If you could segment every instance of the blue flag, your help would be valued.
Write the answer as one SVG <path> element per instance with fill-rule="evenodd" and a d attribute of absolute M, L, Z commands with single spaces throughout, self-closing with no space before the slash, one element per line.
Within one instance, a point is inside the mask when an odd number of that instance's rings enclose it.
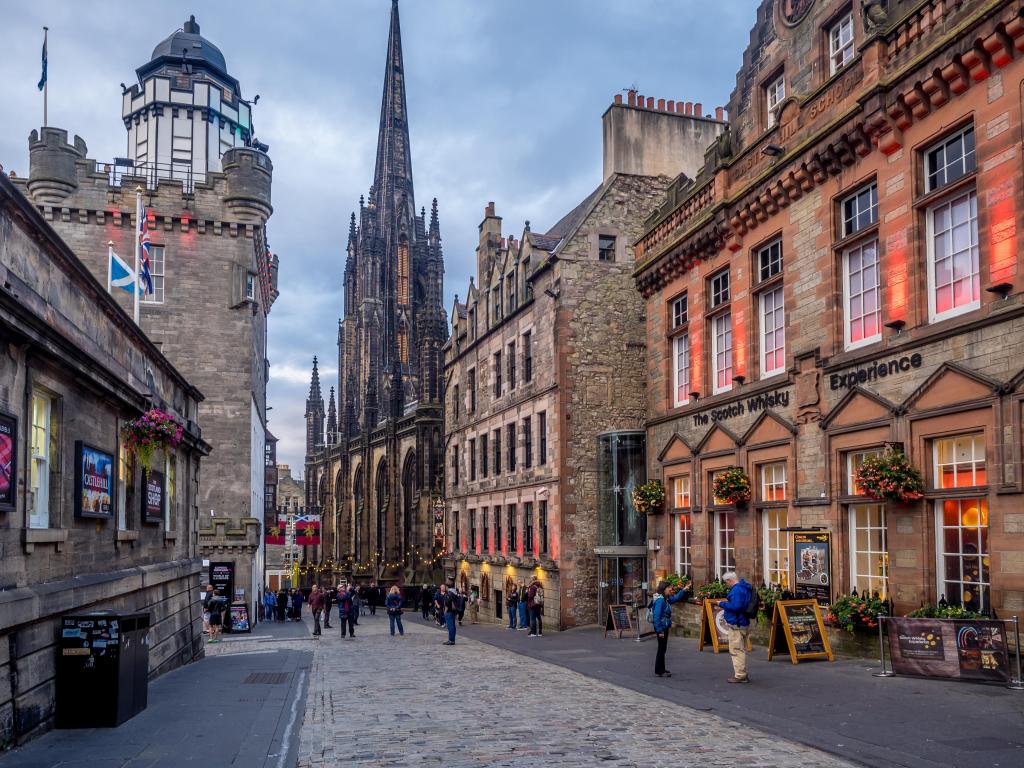
<path fill-rule="evenodd" d="M 47 43 L 44 35 L 44 43 L 42 49 L 42 67 L 41 78 L 38 84 L 38 89 L 42 91 L 47 81 Z"/>

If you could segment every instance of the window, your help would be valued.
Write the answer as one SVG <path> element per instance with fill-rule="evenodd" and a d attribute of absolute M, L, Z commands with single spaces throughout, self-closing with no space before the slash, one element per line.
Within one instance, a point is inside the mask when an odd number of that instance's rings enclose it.
<path fill-rule="evenodd" d="M 962 131 L 942 141 L 925 151 L 926 192 L 932 192 L 976 170 L 975 141 L 973 126 L 969 126 Z"/>
<path fill-rule="evenodd" d="M 469 548 L 471 552 L 475 552 L 477 549 L 477 515 L 476 510 L 469 510 L 470 533 Z"/>
<path fill-rule="evenodd" d="M 533 366 L 532 363 L 532 355 L 531 332 L 525 332 L 523 336 L 524 376 L 524 381 L 528 382 L 532 381 Z"/>
<path fill-rule="evenodd" d="M 878 219 L 877 184 L 873 182 L 866 187 L 842 200 L 841 205 L 842 227 L 842 236 L 846 237 L 854 234 L 876 223 Z"/>
<path fill-rule="evenodd" d="M 770 128 L 776 124 L 777 117 L 775 111 L 778 106 L 785 98 L 785 86 L 784 75 L 781 75 L 766 87 L 765 91 L 766 97 L 767 127 Z"/>
<path fill-rule="evenodd" d="M 470 398 L 470 402 L 469 413 L 476 413 L 477 403 L 477 396 L 476 392 L 477 388 L 476 377 L 476 371 L 475 368 L 468 371 L 468 382 Z"/>
<path fill-rule="evenodd" d="M 167 486 L 164 503 L 164 526 L 167 531 L 173 530 L 173 522 L 175 510 L 176 470 L 176 457 L 172 455 L 166 457 L 165 466 L 165 474 Z"/>
<path fill-rule="evenodd" d="M 598 242 L 598 257 L 600 261 L 615 262 L 615 253 L 616 239 L 614 236 L 600 235 Z"/>
<path fill-rule="evenodd" d="M 488 444 L 488 436 L 486 433 L 480 436 L 481 455 L 480 460 L 480 469 L 482 478 L 487 478 L 489 469 Z"/>
<path fill-rule="evenodd" d="M 500 279 L 498 286 L 493 290 L 494 302 L 494 323 L 499 322 L 502 318 L 502 293 L 500 283 Z"/>
<path fill-rule="evenodd" d="M 678 328 L 687 323 L 688 319 L 688 296 L 685 294 L 673 300 L 671 305 L 672 327 L 674 329 Z"/>
<path fill-rule="evenodd" d="M 684 333 L 673 338 L 673 376 L 674 406 L 678 407 L 688 403 L 691 383 L 690 378 L 691 361 L 690 356 L 690 343 L 688 334 Z"/>
<path fill-rule="evenodd" d="M 729 270 L 724 270 L 711 278 L 711 295 L 712 297 L 711 308 L 718 307 L 730 301 L 730 279 Z"/>
<path fill-rule="evenodd" d="M 845 318 L 844 335 L 846 349 L 851 349 L 871 343 L 881 338 L 880 268 L 877 238 L 845 250 L 843 255 L 844 307 Z"/>
<path fill-rule="evenodd" d="M 50 524 L 49 510 L 50 488 L 50 469 L 53 401 L 50 397 L 36 390 L 32 395 L 31 466 L 31 496 L 29 528 L 48 528 Z"/>
<path fill-rule="evenodd" d="M 507 532 L 508 538 L 507 543 L 509 554 L 517 552 L 517 537 L 516 520 L 517 510 L 515 504 L 509 504 L 506 508 Z"/>
<path fill-rule="evenodd" d="M 533 463 L 532 426 L 532 422 L 531 417 L 522 419 L 522 428 L 524 440 L 524 468 L 531 468 Z"/>
<path fill-rule="evenodd" d="M 153 286 L 153 293 L 140 293 L 140 303 L 157 304 L 164 304 L 165 276 L 165 246 L 151 245 L 150 250 L 150 273 Z"/>
<path fill-rule="evenodd" d="M 781 530 L 787 527 L 788 512 L 786 507 L 776 507 L 763 510 L 762 515 L 764 562 L 763 579 L 765 584 L 776 585 L 784 589 L 789 589 L 789 563 L 790 535 L 788 531 Z"/>
<path fill-rule="evenodd" d="M 471 341 L 476 339 L 477 333 L 477 319 L 476 306 L 469 308 L 468 318 L 469 316 L 469 332 Z"/>
<path fill-rule="evenodd" d="M 484 552 L 490 552 L 489 519 L 487 506 L 480 509 L 482 528 L 482 548 Z"/>
<path fill-rule="evenodd" d="M 784 291 L 782 284 L 777 287 L 759 294 L 761 343 L 761 366 L 762 378 L 782 372 L 785 367 L 785 336 Z"/>
<path fill-rule="evenodd" d="M 129 452 L 124 442 L 120 442 L 118 449 L 117 501 L 117 528 L 125 531 L 128 527 L 127 510 L 127 492 L 129 485 Z"/>
<path fill-rule="evenodd" d="M 454 489 L 458 486 L 459 480 L 459 456 L 458 447 L 457 445 L 452 448 L 451 460 L 452 480 L 452 488 Z"/>
<path fill-rule="evenodd" d="M 502 545 L 501 507 L 497 505 L 493 507 L 494 533 L 494 538 L 495 548 L 500 549 Z"/>
<path fill-rule="evenodd" d="M 982 486 L 987 484 L 987 477 L 985 465 L 985 448 L 983 435 L 969 435 L 935 440 L 933 444 L 934 464 L 934 488 L 945 489 Z"/>
<path fill-rule="evenodd" d="M 787 466 L 785 462 L 775 462 L 768 464 L 762 465 L 760 469 L 761 479 L 761 501 L 769 503 L 774 502 L 783 502 L 787 500 Z"/>
<path fill-rule="evenodd" d="M 536 544 L 534 538 L 533 502 L 524 502 L 524 538 L 523 547 L 526 552 L 530 554 L 536 554 Z"/>
<path fill-rule="evenodd" d="M 515 389 L 516 385 L 516 345 L 514 341 L 508 344 L 507 351 L 508 385 L 510 390 Z"/>
<path fill-rule="evenodd" d="M 880 504 L 854 504 L 849 507 L 851 541 L 850 546 L 851 556 L 851 588 L 856 590 L 861 596 L 872 596 L 876 594 L 884 600 L 888 595 L 888 561 L 885 508 Z"/>
<path fill-rule="evenodd" d="M 714 490 L 715 481 L 718 476 L 724 472 L 724 470 L 718 470 L 710 473 L 708 479 L 709 479 L 708 492 L 707 497 L 712 499 L 712 504 L 718 506 L 723 506 L 729 503 L 728 502 L 714 495 L 713 488 Z"/>
<path fill-rule="evenodd" d="M 461 514 L 457 509 L 454 514 L 455 530 L 455 549 L 463 552 L 464 548 L 461 537 Z"/>
<path fill-rule="evenodd" d="M 246 299 L 249 301 L 255 301 L 255 295 L 256 275 L 251 272 L 246 272 Z"/>
<path fill-rule="evenodd" d="M 547 464 L 547 427 L 546 412 L 540 412 L 538 415 L 539 451 L 538 464 L 542 466 Z"/>
<path fill-rule="evenodd" d="M 457 419 L 459 415 L 461 406 L 460 397 L 460 391 L 459 384 L 455 383 L 453 387 L 453 419 Z"/>
<path fill-rule="evenodd" d="M 514 423 L 506 425 L 506 432 L 507 444 L 506 448 L 507 472 L 514 472 L 516 467 L 516 425 Z"/>
<path fill-rule="evenodd" d="M 719 578 L 725 573 L 735 569 L 735 517 L 732 511 L 720 511 L 715 514 L 715 535 L 716 549 L 715 556 L 716 574 Z"/>
<path fill-rule="evenodd" d="M 829 46 L 830 74 L 834 75 L 848 63 L 855 55 L 853 32 L 852 14 L 848 13 L 828 30 Z"/>
<path fill-rule="evenodd" d="M 941 597 L 953 605 L 959 605 L 968 610 L 982 612 L 990 610 L 989 592 L 990 586 L 990 558 L 988 536 L 988 516 L 987 499 L 982 498 L 940 500 L 936 502 L 936 529 L 941 531 L 938 541 L 938 589 Z"/>
<path fill-rule="evenodd" d="M 675 527 L 676 543 L 676 560 L 675 565 L 676 573 L 683 576 L 692 576 L 692 556 L 691 552 L 692 540 L 692 529 L 690 513 L 678 514 L 678 521 Z"/>
<path fill-rule="evenodd" d="M 539 550 L 540 554 L 547 554 L 549 551 L 549 538 L 548 515 L 548 502 L 545 500 L 539 502 L 539 525 L 540 533 Z"/>
<path fill-rule="evenodd" d="M 758 256 L 759 281 L 764 281 L 782 273 L 782 244 L 780 239 L 778 239 L 759 249 Z"/>
<path fill-rule="evenodd" d="M 875 450 L 869 451 L 860 451 L 847 454 L 847 492 L 851 495 L 864 495 L 864 491 L 856 482 L 856 475 L 862 465 L 865 458 L 879 455 L 879 451 Z"/>
<path fill-rule="evenodd" d="M 730 390 L 732 386 L 733 370 L 731 312 L 726 312 L 713 318 L 712 323 L 713 392 L 716 394 Z"/>
<path fill-rule="evenodd" d="M 474 482 L 477 478 L 477 468 L 476 439 L 470 439 L 469 443 L 470 463 L 470 475 L 469 480 Z"/>
<path fill-rule="evenodd" d="M 691 488 L 689 475 L 684 475 L 673 479 L 673 493 L 674 509 L 688 509 L 691 504 Z"/>
<path fill-rule="evenodd" d="M 493 431 L 492 435 L 493 439 L 494 452 L 493 461 L 493 469 L 495 476 L 500 474 L 502 465 L 501 458 L 501 432 L 500 428 Z"/>
<path fill-rule="evenodd" d="M 926 213 L 929 296 L 929 314 L 932 321 L 955 316 L 980 307 L 980 270 L 977 201 L 976 191 L 972 190 L 950 200 L 934 205 Z"/>
<path fill-rule="evenodd" d="M 501 396 L 502 392 L 502 354 L 500 351 L 493 354 L 494 364 L 494 397 L 497 398 Z"/>

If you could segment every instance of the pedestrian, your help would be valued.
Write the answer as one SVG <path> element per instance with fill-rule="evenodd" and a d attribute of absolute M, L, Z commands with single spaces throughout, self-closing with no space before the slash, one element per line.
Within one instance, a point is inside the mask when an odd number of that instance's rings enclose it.
<path fill-rule="evenodd" d="M 296 589 L 293 597 L 294 619 L 296 621 L 302 621 L 302 606 L 304 602 L 304 594 L 301 589 Z"/>
<path fill-rule="evenodd" d="M 267 588 L 264 593 L 264 620 L 269 622 L 274 620 L 274 616 L 276 604 L 276 598 L 275 594 L 271 589 Z"/>
<path fill-rule="evenodd" d="M 508 592 L 505 600 L 509 621 L 508 629 L 513 631 L 517 628 L 516 624 L 519 602 L 518 588 L 514 586 Z"/>
<path fill-rule="evenodd" d="M 423 620 L 427 620 L 429 616 L 433 601 L 432 598 L 432 592 L 427 584 L 423 584 L 421 590 L 420 597 L 421 611 Z"/>
<path fill-rule="evenodd" d="M 323 602 L 323 613 L 324 621 L 323 628 L 330 629 L 331 625 L 329 620 L 332 608 L 335 598 L 335 590 L 332 588 L 327 588 L 322 590 Z"/>
<path fill-rule="evenodd" d="M 209 607 L 210 643 L 215 643 L 220 641 L 220 637 L 222 626 L 222 614 L 224 602 L 218 591 L 214 588 L 209 603 Z"/>
<path fill-rule="evenodd" d="M 389 621 L 390 635 L 394 637 L 396 625 L 401 636 L 404 636 L 404 629 L 402 621 L 402 615 L 403 611 L 402 607 L 403 601 L 399 588 L 396 586 L 392 586 L 385 600 L 385 605 Z"/>
<path fill-rule="evenodd" d="M 202 600 L 203 612 L 203 633 L 209 635 L 211 631 L 210 624 L 210 616 L 209 601 L 213 598 L 214 588 L 212 584 L 208 584 Z"/>
<path fill-rule="evenodd" d="M 444 626 L 444 595 L 446 588 L 446 584 L 439 584 L 434 594 L 433 603 L 433 611 L 435 620 L 439 626 Z"/>
<path fill-rule="evenodd" d="M 729 649 L 734 675 L 728 679 L 728 683 L 748 683 L 747 664 L 747 643 L 749 634 L 750 618 L 748 614 L 749 607 L 753 602 L 754 588 L 744 580 L 737 577 L 735 572 L 730 571 L 723 574 L 722 579 L 729 587 L 728 598 L 719 601 L 727 627 Z"/>
<path fill-rule="evenodd" d="M 352 594 L 354 609 L 354 621 L 355 625 L 358 625 L 360 615 L 362 611 L 364 603 L 363 586 L 354 584 L 349 587 Z"/>
<path fill-rule="evenodd" d="M 536 578 L 527 591 L 527 604 L 530 616 L 530 629 L 528 637 L 539 637 L 543 636 L 542 627 L 542 620 L 544 604 L 544 592 L 542 583 Z"/>
<path fill-rule="evenodd" d="M 282 588 L 277 593 L 276 621 L 283 623 L 286 619 L 286 615 L 288 600 L 286 589 Z"/>
<path fill-rule="evenodd" d="M 346 628 L 350 637 L 354 639 L 355 617 L 354 615 L 356 610 L 354 603 L 354 588 L 350 589 L 344 583 L 338 587 L 338 605 L 339 619 L 342 639 L 346 638 Z"/>
<path fill-rule="evenodd" d="M 456 589 L 449 589 L 446 584 L 441 584 L 440 591 L 442 596 L 443 614 L 448 633 L 448 640 L 442 644 L 452 646 L 455 644 L 456 632 L 456 622 L 461 603 Z"/>
<path fill-rule="evenodd" d="M 519 630 L 524 630 L 528 629 L 529 620 L 528 617 L 528 591 L 523 580 L 519 582 L 518 592 Z"/>
<path fill-rule="evenodd" d="M 683 589 L 676 589 L 663 580 L 658 586 L 651 609 L 653 627 L 657 637 L 657 650 L 655 664 L 655 674 L 660 677 L 671 677 L 672 673 L 665 668 L 665 660 L 669 634 L 672 624 L 672 612 L 671 605 L 685 598 L 687 592 Z"/>
<path fill-rule="evenodd" d="M 309 604 L 314 620 L 314 626 L 313 635 L 317 637 L 321 636 L 321 616 L 323 609 L 323 597 L 319 589 L 318 585 L 314 584 L 312 587 L 309 598 Z"/>
<path fill-rule="evenodd" d="M 468 600 L 468 610 L 471 624 L 477 624 L 479 615 L 480 603 L 480 597 L 479 588 L 475 585 L 471 588 Z"/>
<path fill-rule="evenodd" d="M 379 601 L 379 596 L 380 592 L 375 580 L 372 580 L 368 591 L 367 600 L 370 611 L 370 615 L 375 615 L 377 605 Z"/>
<path fill-rule="evenodd" d="M 458 610 L 457 617 L 459 626 L 463 626 L 463 620 L 467 605 L 467 595 L 456 586 L 453 590 L 458 600 Z"/>

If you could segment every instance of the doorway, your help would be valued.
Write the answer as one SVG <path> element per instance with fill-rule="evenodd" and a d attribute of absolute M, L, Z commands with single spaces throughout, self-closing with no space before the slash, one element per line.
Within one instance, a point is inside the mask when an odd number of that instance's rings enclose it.
<path fill-rule="evenodd" d="M 603 622 L 609 606 L 620 604 L 645 606 L 647 598 L 647 562 L 645 557 L 600 557 L 599 607 L 599 622 Z"/>

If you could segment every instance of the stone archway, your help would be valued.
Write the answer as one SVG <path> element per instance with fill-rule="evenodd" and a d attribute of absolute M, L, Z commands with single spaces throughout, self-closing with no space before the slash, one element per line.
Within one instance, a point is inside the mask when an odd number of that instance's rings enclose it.
<path fill-rule="evenodd" d="M 401 548 L 406 563 L 413 564 L 415 560 L 415 548 L 416 544 L 415 525 L 416 509 L 418 505 L 418 491 L 416 479 L 416 454 L 414 450 L 409 450 L 403 465 L 401 480 Z"/>

